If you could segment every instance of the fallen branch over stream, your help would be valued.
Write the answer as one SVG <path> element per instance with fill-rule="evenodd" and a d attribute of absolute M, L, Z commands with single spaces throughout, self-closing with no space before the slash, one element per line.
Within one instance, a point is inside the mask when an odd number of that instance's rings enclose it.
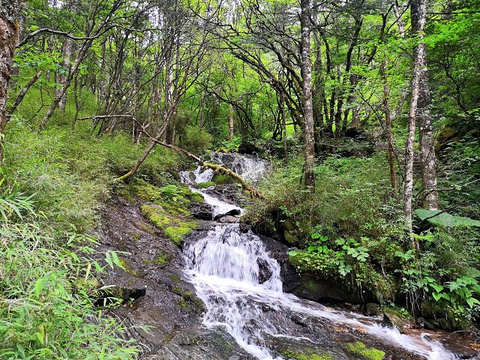
<path fill-rule="evenodd" d="M 108 117 L 114 118 L 117 117 L 130 118 L 139 126 L 141 130 L 149 139 L 153 145 L 158 144 L 190 158 L 196 162 L 201 166 L 213 170 L 217 173 L 228 175 L 239 182 L 242 186 L 242 188 L 250 193 L 251 197 L 264 198 L 257 189 L 250 185 L 237 173 L 221 165 L 207 162 L 205 162 L 198 156 L 184 149 L 171 144 L 166 143 L 162 141 L 157 137 L 152 136 L 136 118 L 131 115 L 99 115 L 78 119 L 80 120 L 93 119 L 101 117 L 103 118 Z M 134 167 L 127 173 L 115 179 L 115 181 L 120 181 L 128 178 L 134 175 L 138 168 Z"/>

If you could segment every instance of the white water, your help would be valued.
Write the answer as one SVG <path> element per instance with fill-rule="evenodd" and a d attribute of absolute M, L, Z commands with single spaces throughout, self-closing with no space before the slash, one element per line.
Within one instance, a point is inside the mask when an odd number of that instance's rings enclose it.
<path fill-rule="evenodd" d="M 403 348 L 424 358 L 432 360 L 444 360 L 455 359 L 455 356 L 443 348 L 440 343 L 430 341 L 424 336 L 413 337 L 402 334 L 396 329 L 385 328 L 375 323 L 369 318 L 356 314 L 337 311 L 313 302 L 303 300 L 283 292 L 279 263 L 269 254 L 260 238 L 250 232 L 242 233 L 237 223 L 233 225 L 216 225 L 201 239 L 186 246 L 184 253 L 187 259 L 188 266 L 185 272 L 189 280 L 195 286 L 197 294 L 205 304 L 206 310 L 202 323 L 208 327 L 224 327 L 243 349 L 258 359 L 267 360 L 274 359 L 266 344 L 268 337 L 281 337 L 303 341 L 315 342 L 307 337 L 298 337 L 288 332 L 290 329 L 281 322 L 270 320 L 268 314 L 271 310 L 283 315 L 294 313 L 313 318 L 319 318 L 361 329 L 371 335 Z M 213 174 L 206 174 L 198 168 L 195 174 L 195 182 L 210 181 Z M 212 206 L 220 206 L 217 202 L 225 203 L 199 191 Z M 260 168 L 264 169 L 263 162 Z"/>

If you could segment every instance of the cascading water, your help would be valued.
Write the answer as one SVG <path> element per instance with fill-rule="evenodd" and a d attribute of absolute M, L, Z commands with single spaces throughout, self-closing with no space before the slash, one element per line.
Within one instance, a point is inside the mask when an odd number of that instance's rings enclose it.
<path fill-rule="evenodd" d="M 360 315 L 337 311 L 283 292 L 279 263 L 270 255 L 261 239 L 250 231 L 242 232 L 238 224 L 215 224 L 204 237 L 188 244 L 184 250 L 187 261 L 186 275 L 196 288 L 197 296 L 201 298 L 207 308 L 202 323 L 208 327 L 224 327 L 243 349 L 258 359 L 283 359 L 273 356 L 268 344 L 271 338 L 283 338 L 314 343 L 316 339 L 293 334 L 281 317 L 292 313 L 314 319 L 323 319 L 340 324 L 346 324 L 364 331 L 386 342 L 403 348 L 423 358 L 443 360 L 456 359 L 454 355 L 442 347 L 440 343 L 430 340 L 425 336 L 407 336 L 394 329 L 383 327 L 375 323 L 369 318 Z M 264 161 L 255 162 L 251 157 L 246 160 L 237 154 L 234 161 L 229 164 L 246 179 L 251 181 L 253 177 L 258 179 L 265 170 L 266 165 Z M 191 185 L 212 180 L 213 172 L 203 171 L 199 168 L 192 174 L 182 173 L 183 181 Z M 196 190 L 204 195 L 206 202 L 211 204 L 217 211 L 223 211 L 232 205 L 210 196 L 205 197 L 206 193 Z M 217 154 L 211 159 L 223 163 L 225 156 Z"/>

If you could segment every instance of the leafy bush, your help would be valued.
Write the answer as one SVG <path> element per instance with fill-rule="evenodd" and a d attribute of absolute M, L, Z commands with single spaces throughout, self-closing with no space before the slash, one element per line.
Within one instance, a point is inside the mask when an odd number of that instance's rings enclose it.
<path fill-rule="evenodd" d="M 198 126 L 187 126 L 185 129 L 185 134 L 182 138 L 182 145 L 186 147 L 189 150 L 197 154 L 201 154 L 208 148 L 212 146 L 213 138 L 211 134 L 204 130 L 199 128 Z"/>

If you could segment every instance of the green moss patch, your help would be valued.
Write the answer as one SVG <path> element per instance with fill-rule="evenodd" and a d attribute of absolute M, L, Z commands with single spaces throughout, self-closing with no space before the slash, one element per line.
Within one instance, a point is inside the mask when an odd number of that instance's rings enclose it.
<path fill-rule="evenodd" d="M 385 352 L 378 349 L 372 348 L 367 348 L 366 345 L 361 342 L 357 341 L 359 342 L 351 343 L 347 344 L 347 350 L 352 353 L 358 355 L 362 356 L 365 360 L 383 360 L 385 356 Z"/>
<path fill-rule="evenodd" d="M 137 276 L 138 274 L 136 270 L 132 267 L 129 260 L 125 258 L 121 257 L 119 257 L 119 261 L 123 270 L 128 274 L 133 276 Z"/>
<path fill-rule="evenodd" d="M 163 230 L 168 239 L 177 245 L 180 245 L 184 236 L 188 234 L 192 229 L 196 228 L 197 224 L 195 221 L 186 221 L 179 217 L 166 211 L 158 205 L 153 205 L 145 204 L 141 206 L 141 211 L 144 216 L 159 228 Z"/>
<path fill-rule="evenodd" d="M 196 227 L 196 223 L 192 221 L 182 221 L 177 224 L 177 226 L 170 226 L 164 229 L 165 233 L 165 234 L 171 241 L 177 245 L 180 245 L 184 236 L 188 234 L 192 229 Z"/>
<path fill-rule="evenodd" d="M 151 260 L 147 259 L 144 260 L 144 262 L 150 265 L 157 265 L 162 268 L 168 265 L 172 259 L 172 255 L 164 253 L 159 254 L 156 258 Z"/>
<path fill-rule="evenodd" d="M 170 290 L 181 297 L 178 304 L 181 309 L 188 311 L 198 312 L 202 312 L 206 309 L 203 303 L 193 292 L 188 290 L 186 291 L 180 286 L 175 286 Z"/>
<path fill-rule="evenodd" d="M 321 352 L 310 350 L 312 349 L 308 349 L 302 352 L 296 352 L 289 350 L 285 350 L 281 352 L 287 359 L 298 360 L 331 360 L 333 359 L 331 355 L 325 352 Z"/>
<path fill-rule="evenodd" d="M 162 208 L 158 206 L 154 206 L 146 204 L 143 204 L 140 209 L 143 216 L 144 216 L 159 228 L 163 228 L 168 225 L 172 222 L 166 211 Z"/>
<path fill-rule="evenodd" d="M 220 185 L 232 183 L 233 180 L 232 177 L 226 174 L 216 174 L 213 179 L 213 182 L 218 185 Z"/>
<path fill-rule="evenodd" d="M 207 188 L 213 186 L 217 185 L 216 184 L 215 182 L 211 181 L 208 182 L 198 183 L 195 187 L 199 189 Z"/>
<path fill-rule="evenodd" d="M 130 191 L 137 196 L 142 199 L 160 206 L 166 210 L 169 213 L 173 215 L 180 215 L 189 216 L 188 208 L 192 202 L 202 202 L 203 198 L 200 194 L 192 192 L 187 186 L 171 184 L 161 187 L 154 186 L 141 179 L 135 179 L 130 186 Z"/>

